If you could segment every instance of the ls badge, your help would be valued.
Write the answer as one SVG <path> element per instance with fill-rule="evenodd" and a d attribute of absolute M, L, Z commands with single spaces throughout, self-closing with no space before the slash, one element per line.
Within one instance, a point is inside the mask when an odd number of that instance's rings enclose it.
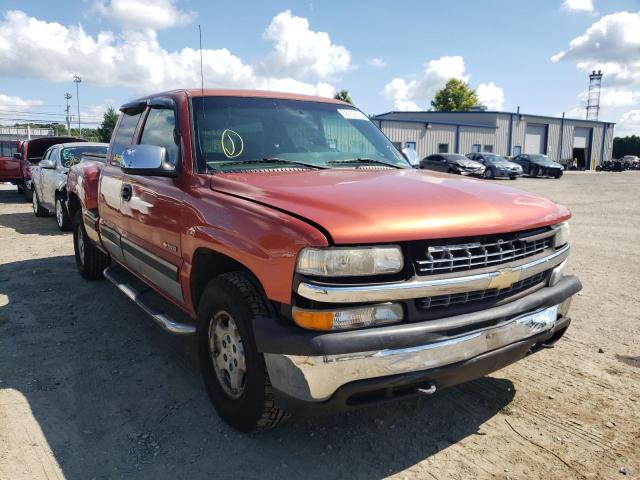
<path fill-rule="evenodd" d="M 489 286 L 490 289 L 496 289 L 501 290 L 509 287 L 520 279 L 520 272 L 509 269 L 510 270 L 500 270 L 496 276 L 491 279 Z"/>
<path fill-rule="evenodd" d="M 177 246 L 169 243 L 165 241 L 164 240 L 162 244 L 163 248 L 175 253 L 177 252 Z"/>

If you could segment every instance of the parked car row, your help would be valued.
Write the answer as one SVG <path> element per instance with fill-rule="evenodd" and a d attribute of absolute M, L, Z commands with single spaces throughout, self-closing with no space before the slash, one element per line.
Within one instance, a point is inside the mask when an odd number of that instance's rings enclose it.
<path fill-rule="evenodd" d="M 417 162 L 412 162 L 406 149 L 402 152 L 411 163 L 417 163 L 418 168 L 455 174 L 476 176 L 488 179 L 499 178 L 507 178 L 514 180 L 521 175 L 526 174 L 532 177 L 541 177 L 548 176 L 560 179 L 563 173 L 563 166 L 549 159 L 546 155 L 534 154 L 521 154 L 510 160 L 503 156 L 492 153 L 482 152 L 469 153 L 465 156 L 458 154 L 432 154 Z"/>
<path fill-rule="evenodd" d="M 571 321 L 568 314 L 571 297 L 582 289 L 578 278 L 562 274 L 569 254 L 569 210 L 547 199 L 487 182 L 466 182 L 445 172 L 513 177 L 513 166 L 490 155 L 475 156 L 481 163 L 458 154 L 425 159 L 425 164 L 446 173 L 416 171 L 362 111 L 340 100 L 265 92 L 247 92 L 194 89 L 165 92 L 124 104 L 109 146 L 62 141 L 39 151 L 39 165 L 31 170 L 35 214 L 55 208 L 61 229 L 72 218 L 74 253 L 79 274 L 87 280 L 108 279 L 167 332 L 178 335 L 195 335 L 203 380 L 212 402 L 223 420 L 243 432 L 275 426 L 292 412 L 345 410 L 414 395 L 426 395 L 487 374 L 551 346 L 563 336 Z"/>

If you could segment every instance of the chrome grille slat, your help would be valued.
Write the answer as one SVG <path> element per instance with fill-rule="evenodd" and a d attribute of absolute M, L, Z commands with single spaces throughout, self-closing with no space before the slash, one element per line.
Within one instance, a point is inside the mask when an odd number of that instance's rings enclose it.
<path fill-rule="evenodd" d="M 445 245 L 426 245 L 420 249 L 418 254 L 414 261 L 416 272 L 420 275 L 424 275 L 462 271 L 491 266 L 540 254 L 552 246 L 552 235 L 541 238 L 537 235 L 529 241 L 526 237 L 518 238 L 516 234 L 506 234 L 501 236 L 496 235 L 487 237 L 482 241 Z"/>
<path fill-rule="evenodd" d="M 419 310 L 432 310 L 436 308 L 441 308 L 479 302 L 486 300 L 493 299 L 499 300 L 508 296 L 513 295 L 541 283 L 547 279 L 550 271 L 545 271 L 515 283 L 509 287 L 501 290 L 495 289 L 491 289 L 455 294 L 437 296 L 424 298 L 416 300 L 416 305 Z"/>

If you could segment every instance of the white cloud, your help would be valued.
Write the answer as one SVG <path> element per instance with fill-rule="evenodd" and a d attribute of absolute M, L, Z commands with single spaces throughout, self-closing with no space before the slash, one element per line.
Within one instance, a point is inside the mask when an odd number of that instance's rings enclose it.
<path fill-rule="evenodd" d="M 565 0 L 562 6 L 565 10 L 569 11 L 586 12 L 591 12 L 594 10 L 593 1 L 591 0 Z"/>
<path fill-rule="evenodd" d="M 578 68 L 585 71 L 602 70 L 604 74 L 604 80 L 610 84 L 640 84 L 640 12 L 620 12 L 604 16 L 589 27 L 584 34 L 571 40 L 568 49 L 558 53 L 551 58 L 553 62 L 564 61 L 575 61 Z"/>
<path fill-rule="evenodd" d="M 323 79 L 333 78 L 337 73 L 346 72 L 350 68 L 351 54 L 344 46 L 333 44 L 327 32 L 318 32 L 311 30 L 308 19 L 292 15 L 291 11 L 287 10 L 280 13 L 274 17 L 264 33 L 264 38 L 275 42 L 274 51 L 264 63 L 264 71 L 276 72 L 281 75 L 289 75 L 301 78 L 313 76 Z"/>
<path fill-rule="evenodd" d="M 13 111 L 18 110 L 24 110 L 34 106 L 38 106 L 43 104 L 43 100 L 25 99 L 18 96 L 12 96 L 4 94 L 0 94 L 0 111 L 4 111 L 9 110 Z"/>
<path fill-rule="evenodd" d="M 640 135 L 640 110 L 632 110 L 623 114 L 620 119 L 616 127 L 616 135 L 620 136 L 633 135 Z"/>
<path fill-rule="evenodd" d="M 368 60 L 367 64 L 372 67 L 378 69 L 382 69 L 386 68 L 387 64 L 383 59 L 379 58 L 373 58 L 369 60 Z"/>
<path fill-rule="evenodd" d="M 479 84 L 477 88 L 477 94 L 479 103 L 486 106 L 490 110 L 502 110 L 504 107 L 504 90 L 500 87 L 496 86 L 493 81 L 486 84 L 484 83 Z"/>
<path fill-rule="evenodd" d="M 194 12 L 181 10 L 176 7 L 174 0 L 109 0 L 105 2 L 104 0 L 98 0 L 94 6 L 97 11 L 104 16 L 122 25 L 126 29 L 150 29 L 155 30 L 169 28 L 178 25 L 183 25 L 192 21 L 196 15 Z"/>
<path fill-rule="evenodd" d="M 20 11 L 8 11 L 0 25 L 0 75 L 16 75 L 15 65 L 20 65 L 19 74 L 56 82 L 70 82 L 73 74 L 81 75 L 84 82 L 105 86 L 126 86 L 142 94 L 166 89 L 186 88 L 200 85 L 200 62 L 199 51 L 191 48 L 171 51 L 162 48 L 153 29 L 143 31 L 125 30 L 120 36 L 106 30 L 93 36 L 86 33 L 81 26 L 65 26 L 58 23 L 39 20 Z M 331 96 L 336 89 L 322 80 L 325 75 L 317 75 L 319 83 L 308 83 L 283 75 L 260 75 L 253 66 L 248 64 L 225 48 L 215 49 L 203 49 L 203 70 L 206 88 L 248 88 L 281 89 L 293 92 Z M 309 74 L 328 61 L 319 59 L 309 67 Z M 24 62 L 24 58 L 39 58 L 47 61 Z"/>
<path fill-rule="evenodd" d="M 409 80 L 402 78 L 395 78 L 385 85 L 382 93 L 386 99 L 392 101 L 395 110 L 424 110 L 430 108 L 430 101 L 436 92 L 444 86 L 449 79 L 454 78 L 468 82 L 471 76 L 465 73 L 464 59 L 460 56 L 445 56 L 438 59 L 431 60 L 424 64 L 424 70 L 417 79 Z M 504 90 L 491 82 L 487 84 L 480 84 L 478 88 L 479 100 L 492 109 L 502 109 L 504 101 Z"/>

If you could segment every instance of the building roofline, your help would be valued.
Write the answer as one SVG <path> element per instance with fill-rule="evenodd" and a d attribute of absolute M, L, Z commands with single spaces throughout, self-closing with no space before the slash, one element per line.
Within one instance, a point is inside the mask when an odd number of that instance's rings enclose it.
<path fill-rule="evenodd" d="M 521 112 L 499 111 L 494 110 L 480 111 L 428 111 L 420 110 L 418 111 L 390 111 L 379 114 L 373 117 L 375 119 L 380 119 L 377 117 L 393 114 L 420 114 L 424 113 L 433 114 L 492 114 L 515 115 L 530 117 L 552 119 L 557 120 L 563 117 L 545 115 L 529 114 Z M 615 122 L 596 120 L 588 120 L 569 117 L 565 117 L 564 120 L 587 122 L 593 123 L 615 125 Z M 429 122 L 433 124 L 437 122 Z"/>
<path fill-rule="evenodd" d="M 456 126 L 467 127 L 482 128 L 491 129 L 496 129 L 499 127 L 492 125 L 479 124 L 471 123 L 451 122 L 437 121 L 428 121 L 408 119 L 392 119 L 372 117 L 372 120 L 379 121 L 395 122 L 404 123 L 414 123 L 421 124 L 426 126 L 427 124 L 440 125 Z"/>

